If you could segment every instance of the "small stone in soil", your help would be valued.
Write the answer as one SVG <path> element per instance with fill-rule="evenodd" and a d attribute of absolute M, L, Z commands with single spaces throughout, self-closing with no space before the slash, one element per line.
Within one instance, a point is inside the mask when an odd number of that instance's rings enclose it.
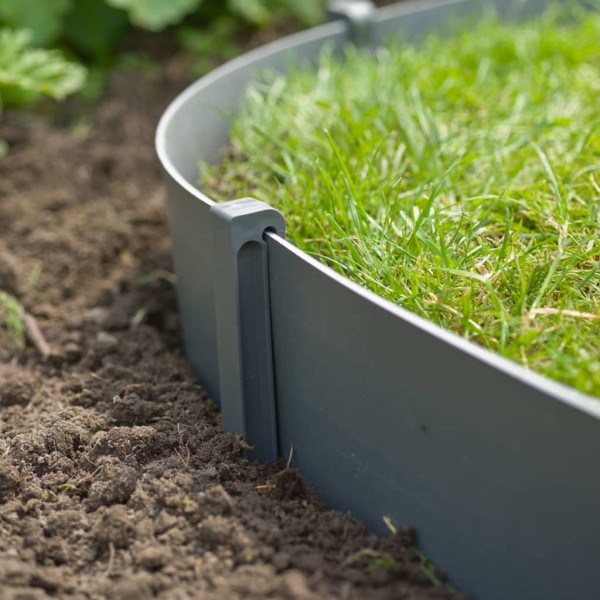
<path fill-rule="evenodd" d="M 31 374 L 15 365 L 8 364 L 6 365 L 0 365 L 0 407 L 17 406 L 26 406 L 30 401 L 36 390 L 36 382 L 32 381 Z"/>
<path fill-rule="evenodd" d="M 221 485 L 217 485 L 211 487 L 199 495 L 198 500 L 198 514 L 201 519 L 211 516 L 221 515 L 222 516 L 227 516 L 233 511 L 234 503 L 231 497 Z"/>
<path fill-rule="evenodd" d="M 123 503 L 127 502 L 136 488 L 137 484 L 137 474 L 135 469 L 122 463 L 116 459 L 107 457 L 102 462 L 98 476 L 91 485 L 88 493 L 88 497 L 85 503 L 88 510 L 95 510 L 104 505 L 109 505 Z"/>
<path fill-rule="evenodd" d="M 20 486 L 20 476 L 18 470 L 10 465 L 0 463 L 0 503 L 3 503 L 12 498 Z"/>
<path fill-rule="evenodd" d="M 170 552 L 164 547 L 155 545 L 146 547 L 138 551 L 136 558 L 136 560 L 140 567 L 150 572 L 155 572 L 161 569 L 170 558 Z"/>
<path fill-rule="evenodd" d="M 109 548 L 110 544 L 119 549 L 127 548 L 135 534 L 135 528 L 126 508 L 121 505 L 116 505 L 106 509 L 94 527 L 92 533 L 95 541 L 99 550 L 103 551 Z"/>

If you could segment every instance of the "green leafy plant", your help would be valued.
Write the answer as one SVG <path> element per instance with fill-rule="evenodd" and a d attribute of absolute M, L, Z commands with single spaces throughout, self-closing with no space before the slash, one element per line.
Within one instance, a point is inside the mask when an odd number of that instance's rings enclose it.
<path fill-rule="evenodd" d="M 65 59 L 59 51 L 31 48 L 31 35 L 29 31 L 12 31 L 8 29 L 0 29 L 0 107 L 10 105 L 16 106 L 25 105 L 45 95 L 60 100 L 81 88 L 85 79 L 85 69 L 81 66 Z"/>
<path fill-rule="evenodd" d="M 600 364 L 597 357 L 600 334 L 600 115 L 597 71 L 600 64 L 600 13 L 550 10 L 539 20 L 509 26 L 492 17 L 459 28 L 454 36 L 432 35 L 417 45 L 397 42 L 373 55 L 349 50 L 343 63 L 325 52 L 316 71 L 299 68 L 287 77 L 273 74 L 249 91 L 245 108 L 233 119 L 231 153 L 221 167 L 205 167 L 203 185 L 214 188 L 218 197 L 228 199 L 252 194 L 278 205 L 288 217 L 288 238 L 338 271 L 392 301 L 513 360 L 588 393 L 600 396 Z"/>
<path fill-rule="evenodd" d="M 84 67 L 67 60 L 58 50 L 48 50 L 31 47 L 31 33 L 27 30 L 14 30 L 0 28 L 0 114 L 4 106 L 25 106 L 45 95 L 60 100 L 82 88 L 85 81 L 86 71 Z M 8 146 L 4 140 L 0 139 L 0 159 L 8 152 Z"/>

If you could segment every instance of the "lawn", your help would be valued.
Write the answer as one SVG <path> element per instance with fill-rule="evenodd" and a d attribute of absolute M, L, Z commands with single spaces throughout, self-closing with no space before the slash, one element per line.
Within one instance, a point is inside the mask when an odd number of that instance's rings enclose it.
<path fill-rule="evenodd" d="M 452 35 L 431 35 L 415 44 L 395 40 L 374 53 L 348 49 L 342 61 L 331 49 L 323 53 L 317 69 L 298 66 L 288 75 L 266 74 L 264 83 L 250 88 L 243 109 L 232 120 L 232 140 L 226 159 L 218 166 L 203 165 L 203 185 L 221 199 L 253 195 L 280 208 L 287 218 L 289 240 L 337 271 L 403 307 L 531 369 L 593 395 L 600 396 L 600 311 L 598 305 L 600 280 L 600 13 L 553 7 L 535 20 L 503 25 L 493 13 L 476 23 L 454 23 Z"/>

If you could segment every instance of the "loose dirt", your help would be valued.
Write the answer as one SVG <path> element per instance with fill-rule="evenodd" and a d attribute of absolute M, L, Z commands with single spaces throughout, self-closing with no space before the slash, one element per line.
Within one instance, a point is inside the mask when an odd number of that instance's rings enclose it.
<path fill-rule="evenodd" d="M 160 75 L 150 78 L 138 71 L 113 72 L 106 97 L 84 118 L 77 104 L 43 118 L 4 113 L 0 127 L 0 137 L 9 141 L 10 153 L 0 161 L 0 290 L 16 296 L 49 345 L 49 352 L 30 340 L 23 349 L 16 348 L 5 325 L 0 331 L 0 599 L 25 600 L 51 597 L 128 599 L 155 597 L 173 599 L 277 598 L 299 600 L 327 598 L 362 599 L 443 599 L 453 597 L 446 589 L 433 585 L 414 546 L 414 535 L 406 528 L 387 540 L 373 537 L 359 521 L 324 508 L 293 469 L 274 469 L 244 459 L 239 437 L 221 433 L 219 413 L 182 358 L 160 169 L 154 154 L 153 135 L 160 112 L 185 84 L 182 65 L 176 60 L 165 61 Z"/>

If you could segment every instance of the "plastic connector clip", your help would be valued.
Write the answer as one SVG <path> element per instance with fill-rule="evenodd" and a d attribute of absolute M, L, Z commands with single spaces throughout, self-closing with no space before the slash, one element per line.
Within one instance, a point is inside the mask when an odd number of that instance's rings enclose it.
<path fill-rule="evenodd" d="M 215 266 L 215 298 L 217 342 L 222 417 L 224 430 L 241 434 L 253 450 L 248 456 L 264 462 L 276 463 L 278 456 L 278 449 L 272 350 L 267 247 L 263 237 L 266 230 L 284 236 L 285 224 L 282 214 L 265 203 L 249 198 L 245 198 L 213 205 L 210 210 Z"/>
<path fill-rule="evenodd" d="M 327 13 L 329 20 L 344 19 L 348 24 L 350 41 L 358 47 L 367 47 L 372 44 L 374 37 L 374 18 L 376 11 L 375 5 L 369 0 L 330 0 L 327 7 Z"/>

